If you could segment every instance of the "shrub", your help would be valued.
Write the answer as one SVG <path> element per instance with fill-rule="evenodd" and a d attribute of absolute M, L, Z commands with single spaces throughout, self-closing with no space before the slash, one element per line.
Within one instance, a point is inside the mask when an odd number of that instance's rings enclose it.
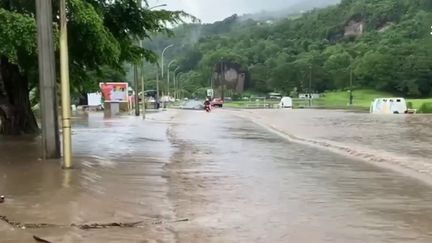
<path fill-rule="evenodd" d="M 413 109 L 413 103 L 411 102 L 407 102 L 407 108 L 409 109 Z"/>
<path fill-rule="evenodd" d="M 423 113 L 432 113 L 432 102 L 426 102 L 422 104 L 418 112 Z"/>

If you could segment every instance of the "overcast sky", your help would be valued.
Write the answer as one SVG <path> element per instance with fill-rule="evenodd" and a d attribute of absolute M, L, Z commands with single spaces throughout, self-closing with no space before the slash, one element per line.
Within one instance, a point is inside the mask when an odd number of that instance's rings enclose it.
<path fill-rule="evenodd" d="M 202 22 L 207 23 L 222 20 L 236 13 L 240 15 L 247 13 L 255 13 L 264 10 L 271 11 L 284 9 L 297 3 L 306 1 L 308 0 L 148 0 L 149 6 L 153 6 L 161 4 L 167 4 L 166 9 L 173 10 L 182 10 L 195 16 L 202 20 Z M 319 2 L 320 0 L 313 0 Z"/>

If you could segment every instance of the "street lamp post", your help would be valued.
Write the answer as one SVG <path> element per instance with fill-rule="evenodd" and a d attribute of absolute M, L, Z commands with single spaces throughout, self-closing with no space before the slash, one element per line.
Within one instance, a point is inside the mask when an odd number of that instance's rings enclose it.
<path fill-rule="evenodd" d="M 161 77 L 163 80 L 164 76 L 164 55 L 165 53 L 168 49 L 173 47 L 174 45 L 175 44 L 170 44 L 172 45 L 169 45 L 163 49 L 161 56 Z"/>
<path fill-rule="evenodd" d="M 312 105 L 312 93 L 311 89 L 312 85 L 312 66 L 313 65 L 309 66 L 309 107 L 313 106 Z"/>
<path fill-rule="evenodd" d="M 167 66 L 167 89 L 168 97 L 170 97 L 170 66 L 175 62 L 177 61 L 175 59 L 171 61 Z"/>
<path fill-rule="evenodd" d="M 350 81 L 349 98 L 349 106 L 352 106 L 353 104 L 353 60 L 354 59 L 350 58 Z"/>
<path fill-rule="evenodd" d="M 143 118 L 145 118 L 146 109 L 145 104 L 145 93 L 144 74 L 144 57 L 142 61 L 141 72 L 141 86 L 142 98 L 143 114 Z M 158 67 L 156 79 L 157 79 L 157 93 L 156 97 L 158 100 L 159 94 L 159 69 Z M 167 6 L 167 4 L 161 4 L 148 8 L 148 4 L 146 10 L 151 10 L 156 8 L 163 7 Z M 163 67 L 163 56 L 166 50 L 172 46 L 174 45 L 172 45 L 165 48 L 162 53 L 162 69 Z M 144 0 L 140 0 L 140 7 L 144 9 L 144 5 L 145 1 Z M 144 48 L 143 44 L 143 40 L 140 40 L 140 48 Z M 139 106 L 136 110 L 136 115 L 139 116 Z M 138 86 L 138 84 L 136 81 L 135 85 Z M 136 98 L 137 102 L 138 98 Z M 162 75 L 163 77 L 163 72 Z"/>
<path fill-rule="evenodd" d="M 156 93 L 157 97 L 155 98 L 159 99 L 159 91 L 160 93 L 159 89 L 160 91 L 159 84 L 159 67 L 157 64 L 156 77 Z"/>
<path fill-rule="evenodd" d="M 181 97 L 181 78 L 184 74 L 183 72 L 179 72 L 177 75 L 177 95 L 180 100 Z"/>
<path fill-rule="evenodd" d="M 349 105 L 352 106 L 353 104 L 353 73 L 352 66 L 350 66 L 350 85 L 349 100 Z"/>
<path fill-rule="evenodd" d="M 162 4 L 158 5 L 148 8 L 148 10 L 152 10 L 153 9 L 167 6 L 167 4 Z"/>
<path fill-rule="evenodd" d="M 141 86 L 142 98 L 141 96 L 142 102 L 143 111 L 142 118 L 145 119 L 146 115 L 146 108 L 145 103 L 146 105 L 145 98 L 145 92 L 144 75 L 144 61 L 143 59 L 141 66 L 141 74 L 140 72 L 141 78 Z M 142 40 L 141 42 L 141 47 L 143 47 Z"/>
<path fill-rule="evenodd" d="M 178 66 L 177 66 L 173 73 L 174 75 L 173 74 L 174 78 L 174 92 L 173 90 L 174 94 L 174 99 L 176 99 L 176 93 L 177 89 L 176 84 L 176 73 L 180 67 Z"/>
<path fill-rule="evenodd" d="M 178 82 L 179 92 L 179 96 L 181 100 L 183 97 L 183 91 L 181 79 L 182 76 L 179 75 Z"/>
<path fill-rule="evenodd" d="M 135 112 L 135 116 L 139 117 L 138 116 L 140 115 L 139 100 L 138 92 L 139 78 L 138 64 L 134 64 L 134 98 Z"/>

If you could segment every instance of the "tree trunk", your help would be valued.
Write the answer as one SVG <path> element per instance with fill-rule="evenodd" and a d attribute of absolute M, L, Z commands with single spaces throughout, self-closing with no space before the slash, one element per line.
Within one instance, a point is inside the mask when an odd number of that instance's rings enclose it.
<path fill-rule="evenodd" d="M 21 74 L 18 66 L 9 62 L 9 60 L 5 57 L 1 57 L 0 60 L 0 134 L 7 135 L 38 134 L 39 130 L 38 125 L 32 110 L 29 98 L 28 81 L 26 77 Z"/>
<path fill-rule="evenodd" d="M 81 106 L 85 105 L 84 106 L 88 104 L 88 98 L 86 93 L 84 92 L 82 92 L 79 98 L 79 104 L 77 105 L 83 105 Z"/>

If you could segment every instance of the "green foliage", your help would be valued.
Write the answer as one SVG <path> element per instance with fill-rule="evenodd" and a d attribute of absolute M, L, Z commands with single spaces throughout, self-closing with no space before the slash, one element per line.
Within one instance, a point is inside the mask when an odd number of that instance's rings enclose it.
<path fill-rule="evenodd" d="M 22 52 L 26 54 L 33 54 L 36 50 L 37 45 L 36 38 L 36 24 L 34 19 L 31 15 L 27 14 L 21 14 L 11 11 L 0 8 L 0 55 L 5 56 L 13 62 L 16 63 L 18 62 L 18 52 Z"/>
<path fill-rule="evenodd" d="M 426 102 L 422 104 L 418 111 L 420 113 L 432 113 L 432 102 Z"/>
<path fill-rule="evenodd" d="M 409 101 L 408 103 L 407 101 L 407 108 L 409 109 L 413 109 L 414 107 L 413 102 Z"/>
<path fill-rule="evenodd" d="M 69 42 L 69 48 L 73 59 L 78 60 L 87 67 L 91 68 L 95 68 L 102 64 L 115 65 L 119 63 L 121 53 L 120 44 L 109 30 L 104 24 L 103 16 L 99 15 L 98 13 L 92 5 L 81 0 L 69 0 L 69 6 L 71 13 L 72 11 L 68 28 L 70 33 L 75 40 Z"/>
<path fill-rule="evenodd" d="M 310 80 L 312 90 L 321 92 L 326 90 L 347 89 L 350 85 L 350 76 L 352 70 L 354 86 L 372 89 L 410 97 L 425 97 L 432 94 L 432 43 L 430 33 L 430 26 L 432 22 L 432 2 L 427 0 L 343 0 L 339 5 L 311 11 L 301 15 L 301 17 L 283 19 L 272 23 L 252 20 L 242 21 L 235 16 L 212 25 L 201 25 L 197 24 L 182 26 L 172 31 L 177 35 L 172 41 L 160 36 L 155 37 L 158 43 L 150 47 L 159 53 L 166 45 L 174 43 L 176 47 L 165 57 L 169 59 L 177 58 L 183 72 L 199 73 L 203 82 L 193 82 L 207 87 L 207 80 L 211 77 L 215 65 L 221 58 L 240 64 L 250 75 L 248 87 L 258 92 L 280 91 L 287 94 L 295 88 L 300 92 L 307 92 Z M 352 27 L 354 23 L 363 24 L 365 30 L 356 36 L 347 36 L 344 29 Z"/>
<path fill-rule="evenodd" d="M 94 91 L 97 86 L 97 82 L 102 79 L 112 79 L 108 76 L 125 76 L 117 74 L 124 74 L 123 63 L 140 63 L 144 59 L 154 63 L 157 59 L 157 55 L 150 50 L 141 48 L 138 44 L 138 40 L 148 39 L 151 33 L 171 33 L 168 24 L 177 24 L 185 18 L 196 19 L 181 11 L 153 10 L 139 5 L 139 1 L 111 1 L 89 0 L 68 0 L 68 34 L 72 93 L 77 95 L 84 94 L 88 91 Z M 35 17 L 35 1 L 21 0 L 0 0 L 0 56 L 6 58 L 11 62 L 17 65 L 30 83 L 30 88 L 37 87 L 37 33 Z M 53 26 L 57 39 L 59 30 L 58 20 L 56 17 Z M 53 1 L 53 13 L 55 17 L 58 13 L 58 2 Z M 56 56 L 58 57 L 58 45 L 56 45 Z"/>
<path fill-rule="evenodd" d="M 327 92 L 323 93 L 321 98 L 317 101 L 313 101 L 315 105 L 327 107 L 346 107 L 349 102 L 349 92 L 344 90 L 342 91 L 337 91 Z M 386 92 L 382 92 L 374 90 L 368 89 L 362 89 L 358 90 L 354 90 L 353 95 L 353 107 L 369 108 L 372 102 L 375 98 L 384 97 L 391 97 L 392 95 Z"/>

